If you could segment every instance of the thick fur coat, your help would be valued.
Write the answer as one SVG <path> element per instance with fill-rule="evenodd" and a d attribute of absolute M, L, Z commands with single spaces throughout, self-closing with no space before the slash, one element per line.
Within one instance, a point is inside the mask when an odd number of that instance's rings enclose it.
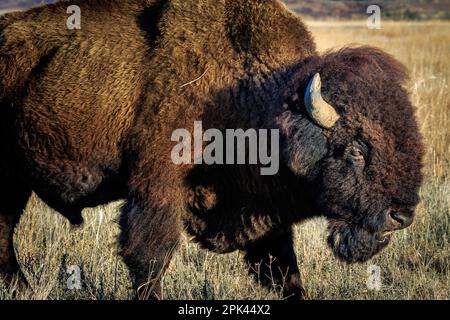
<path fill-rule="evenodd" d="M 304 298 L 293 246 L 291 225 L 322 213 L 330 220 L 330 244 L 337 256 L 348 261 L 365 261 L 388 243 L 376 240 L 387 224 L 384 210 L 407 210 L 412 217 L 421 178 L 422 145 L 411 104 L 403 87 L 405 72 L 402 66 L 390 56 L 374 48 L 349 48 L 319 56 L 312 37 L 300 19 L 277 0 L 213 0 L 87 0 L 70 2 L 81 7 L 81 30 L 67 30 L 67 4 L 63 2 L 1 17 L 0 24 L 0 108 L 1 190 L 17 190 L 15 198 L 0 192 L 0 271 L 9 276 L 19 271 L 12 246 L 12 232 L 31 191 L 75 224 L 82 223 L 81 209 L 120 199 L 126 200 L 121 213 L 120 253 L 130 269 L 136 289 L 145 287 L 140 296 L 158 297 L 159 281 L 184 229 L 204 247 L 222 253 L 243 249 L 252 270 L 274 277 L 265 284 L 282 286 L 286 297 Z M 262 177 L 257 166 L 243 165 L 175 165 L 171 160 L 171 133 L 180 127 L 193 131 L 194 121 L 202 120 L 204 128 L 280 129 L 281 133 L 281 166 L 278 175 Z M 309 81 L 316 72 L 323 77 L 323 95 L 342 117 L 331 130 L 320 129 L 306 114 L 302 99 Z M 365 166 L 352 162 L 350 154 L 355 146 L 365 151 Z M 274 264 L 268 265 L 269 257 L 276 257 Z"/>

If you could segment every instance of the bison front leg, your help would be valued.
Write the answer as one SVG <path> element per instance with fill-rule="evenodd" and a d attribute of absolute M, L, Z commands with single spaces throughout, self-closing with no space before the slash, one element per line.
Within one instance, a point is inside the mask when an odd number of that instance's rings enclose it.
<path fill-rule="evenodd" d="M 254 275 L 261 284 L 270 289 L 282 290 L 284 298 L 291 300 L 302 300 L 306 298 L 306 293 L 301 284 L 300 273 L 297 263 L 297 259 L 294 251 L 292 231 L 282 233 L 270 236 L 246 248 L 246 253 L 245 258 L 250 265 L 250 273 Z"/>
<path fill-rule="evenodd" d="M 0 176 L 0 275 L 6 282 L 8 284 L 13 280 L 14 276 L 18 276 L 19 280 L 26 286 L 27 282 L 21 270 L 17 261 L 13 245 L 13 238 L 14 230 L 27 203 L 31 193 L 29 189 L 25 187 L 16 179 L 4 176 Z"/>
<path fill-rule="evenodd" d="M 165 271 L 169 264 L 178 243 L 180 233 L 177 218 L 171 210 L 159 208 L 148 208 L 134 201 L 130 201 L 123 207 L 120 223 L 122 231 L 120 239 L 120 253 L 129 269 L 132 278 L 134 291 L 137 299 L 161 299 L 161 279 Z"/>

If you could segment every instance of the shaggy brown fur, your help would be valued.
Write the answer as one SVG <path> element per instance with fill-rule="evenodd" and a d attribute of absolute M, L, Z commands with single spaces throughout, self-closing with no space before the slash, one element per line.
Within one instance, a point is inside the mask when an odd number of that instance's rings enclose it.
<path fill-rule="evenodd" d="M 312 38 L 300 19 L 275 0 L 197 0 L 86 0 L 70 2 L 82 8 L 82 30 L 65 29 L 66 4 L 62 3 L 6 16 L 0 21 L 0 58 L 1 162 L 0 222 L 0 271 L 9 276 L 19 271 L 11 244 L 12 232 L 31 190 L 75 224 L 82 223 L 81 209 L 119 199 L 126 199 L 121 216 L 120 252 L 132 273 L 135 288 L 152 297 L 159 296 L 159 283 L 184 227 L 202 246 L 217 252 L 244 250 L 252 271 L 274 276 L 273 281 L 262 281 L 269 285 L 283 286 L 285 297 L 302 298 L 305 294 L 301 286 L 291 232 L 292 224 L 322 213 L 330 220 L 330 243 L 337 256 L 350 261 L 365 261 L 387 244 L 387 239 L 378 239 L 391 223 L 386 212 L 402 212 L 412 216 L 421 179 L 422 145 L 408 96 L 402 87 L 405 71 L 393 58 L 373 48 L 351 48 L 318 57 Z M 195 120 L 203 120 L 203 128 L 281 128 L 282 160 L 280 171 L 276 176 L 260 176 L 258 166 L 177 166 L 170 160 L 172 131 L 181 127 L 192 131 Z M 323 95 L 341 115 L 341 120 L 330 130 L 322 130 L 310 120 L 301 101 L 309 80 L 317 71 L 323 76 Z"/>

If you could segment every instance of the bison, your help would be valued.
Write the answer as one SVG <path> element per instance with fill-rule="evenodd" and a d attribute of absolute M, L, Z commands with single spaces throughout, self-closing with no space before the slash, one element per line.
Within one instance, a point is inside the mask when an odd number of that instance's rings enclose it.
<path fill-rule="evenodd" d="M 315 216 L 325 216 L 329 226 L 328 244 L 338 258 L 350 263 L 366 261 L 388 245 L 392 231 L 407 227 L 412 223 L 422 177 L 423 145 L 408 92 L 404 87 L 407 76 L 406 68 L 388 54 L 371 47 L 348 47 L 319 55 L 311 35 L 301 20 L 278 0 L 78 0 L 70 2 L 81 9 L 81 29 L 67 29 L 67 3 L 61 2 L 23 12 L 7 14 L 0 19 L 0 82 L 0 273 L 8 279 L 21 274 L 12 243 L 14 229 L 32 192 L 75 225 L 83 223 L 82 209 L 124 199 L 120 220 L 119 251 L 130 271 L 137 297 L 160 298 L 160 281 L 184 230 L 204 248 L 220 253 L 242 250 L 251 274 L 258 274 L 265 286 L 282 288 L 285 298 L 305 299 L 294 249 L 292 226 Z M 180 127 L 192 131 L 195 121 L 202 121 L 204 128 L 278 129 L 280 133 L 279 171 L 274 175 L 260 175 L 259 164 L 221 165 L 189 164 L 177 165 L 171 159 L 171 133 Z"/>

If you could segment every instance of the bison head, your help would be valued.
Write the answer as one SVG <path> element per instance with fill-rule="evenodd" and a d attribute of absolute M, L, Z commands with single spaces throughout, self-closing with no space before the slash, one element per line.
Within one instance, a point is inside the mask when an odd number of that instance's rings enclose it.
<path fill-rule="evenodd" d="M 361 262 L 369 259 L 389 243 L 391 232 L 408 227 L 413 221 L 415 207 L 419 200 L 418 193 L 422 178 L 421 172 L 423 149 L 421 138 L 407 91 L 403 87 L 406 77 L 404 67 L 392 57 L 375 48 L 349 48 L 308 59 L 293 78 L 296 93 L 291 93 L 282 115 L 277 119 L 284 136 L 283 157 L 290 170 L 300 177 L 306 178 L 313 187 L 313 207 L 325 215 L 329 222 L 329 244 L 336 256 L 348 262 Z"/>

